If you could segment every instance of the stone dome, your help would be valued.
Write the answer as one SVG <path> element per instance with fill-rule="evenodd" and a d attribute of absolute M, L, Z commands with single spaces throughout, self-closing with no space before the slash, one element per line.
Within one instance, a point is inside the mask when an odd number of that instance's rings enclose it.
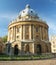
<path fill-rule="evenodd" d="M 30 8 L 29 4 L 27 4 L 24 10 L 20 11 L 18 18 L 22 20 L 36 20 L 40 18 L 38 17 L 36 12 L 32 9 Z"/>

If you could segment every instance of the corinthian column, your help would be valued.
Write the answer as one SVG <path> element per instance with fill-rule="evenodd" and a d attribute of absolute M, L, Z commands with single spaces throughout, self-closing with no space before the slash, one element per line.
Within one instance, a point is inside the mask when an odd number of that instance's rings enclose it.
<path fill-rule="evenodd" d="M 33 40 L 35 40 L 35 29 L 33 24 Z"/>
<path fill-rule="evenodd" d="M 42 39 L 42 32 L 41 34 L 42 31 L 40 26 L 40 39 Z"/>
<path fill-rule="evenodd" d="M 10 41 L 10 30 L 8 28 L 8 37 L 7 41 Z"/>
<path fill-rule="evenodd" d="M 46 40 L 50 40 L 48 38 L 48 29 L 46 29 Z"/>
<path fill-rule="evenodd" d="M 25 40 L 25 25 L 23 25 L 23 40 Z"/>
<path fill-rule="evenodd" d="M 29 39 L 31 40 L 32 39 L 31 36 L 31 24 L 29 27 Z"/>
<path fill-rule="evenodd" d="M 13 35 L 14 33 L 13 37 L 14 35 L 14 42 L 16 39 L 16 26 L 14 26 L 13 29 Z"/>

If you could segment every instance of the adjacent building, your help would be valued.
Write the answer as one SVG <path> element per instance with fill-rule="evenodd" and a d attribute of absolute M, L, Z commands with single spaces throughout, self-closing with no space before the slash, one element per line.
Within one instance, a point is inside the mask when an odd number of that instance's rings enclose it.
<path fill-rule="evenodd" d="M 51 36 L 50 40 L 51 44 L 51 51 L 52 53 L 56 53 L 56 35 L 52 35 L 54 36 Z"/>
<path fill-rule="evenodd" d="M 46 53 L 50 53 L 51 51 L 51 45 L 49 41 L 48 30 L 49 27 L 48 26 L 46 22 L 40 19 L 37 13 L 32 9 L 31 8 L 29 5 L 26 5 L 25 9 L 21 11 L 20 12 L 17 18 L 10 23 L 8 27 L 8 42 L 10 42 L 6 44 L 7 48 L 7 52 L 6 50 L 7 54 L 12 54 L 16 55 L 21 54 L 31 54 Z"/>

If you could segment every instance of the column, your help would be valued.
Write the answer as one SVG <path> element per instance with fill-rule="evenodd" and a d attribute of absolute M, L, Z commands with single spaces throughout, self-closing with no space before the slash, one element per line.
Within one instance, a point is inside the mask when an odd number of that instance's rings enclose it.
<path fill-rule="evenodd" d="M 31 29 L 31 25 L 29 25 L 29 38 L 31 41 L 32 37 L 31 39 L 32 34 L 30 33 L 32 33 Z"/>
<path fill-rule="evenodd" d="M 22 37 L 19 39 L 23 40 L 23 25 L 21 25 L 20 36 Z"/>
<path fill-rule="evenodd" d="M 35 29 L 33 24 L 33 39 L 34 41 L 36 36 L 35 33 L 36 35 Z"/>
<path fill-rule="evenodd" d="M 25 40 L 25 25 L 23 25 L 23 40 Z"/>
<path fill-rule="evenodd" d="M 10 29 L 8 29 L 8 37 L 7 41 L 10 41 Z"/>
<path fill-rule="evenodd" d="M 44 36 L 45 32 L 44 31 L 44 25 L 42 31 L 42 35 L 43 41 L 45 39 Z"/>
<path fill-rule="evenodd" d="M 9 40 L 11 43 L 11 27 L 9 30 Z"/>
<path fill-rule="evenodd" d="M 46 40 L 46 35 L 45 26 L 44 29 L 44 40 Z"/>
<path fill-rule="evenodd" d="M 43 39 L 43 27 L 41 27 L 41 31 L 42 41 Z"/>
<path fill-rule="evenodd" d="M 20 31 L 19 36 L 20 36 L 20 40 L 22 40 L 22 25 L 20 25 L 20 29 L 19 27 Z"/>
<path fill-rule="evenodd" d="M 14 42 L 16 39 L 16 26 L 13 27 L 14 35 Z"/>
<path fill-rule="evenodd" d="M 33 31 L 33 25 L 31 25 L 31 38 L 33 41 L 33 33 L 34 29 Z"/>
<path fill-rule="evenodd" d="M 46 40 L 48 40 L 48 31 L 46 27 Z"/>
<path fill-rule="evenodd" d="M 23 26 L 22 24 L 21 33 L 22 31 L 21 36 L 22 41 L 23 39 Z"/>
<path fill-rule="evenodd" d="M 40 25 L 40 39 L 42 39 L 41 27 Z"/>
<path fill-rule="evenodd" d="M 13 32 L 14 28 L 12 26 L 12 41 L 14 41 L 13 37 L 14 39 L 14 30 Z"/>

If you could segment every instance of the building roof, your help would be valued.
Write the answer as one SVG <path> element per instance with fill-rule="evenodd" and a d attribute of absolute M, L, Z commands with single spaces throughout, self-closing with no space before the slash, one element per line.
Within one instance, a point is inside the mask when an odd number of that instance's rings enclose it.
<path fill-rule="evenodd" d="M 22 18 L 29 18 L 27 19 L 32 18 L 30 19 L 35 18 L 35 19 L 38 18 L 36 19 L 40 18 L 38 17 L 36 12 L 32 9 L 31 10 L 30 5 L 27 4 L 24 10 L 20 11 L 19 16 L 17 17 Z"/>
<path fill-rule="evenodd" d="M 24 10 L 23 8 L 23 10 L 19 12 L 19 14 L 17 18 L 10 23 L 22 21 L 38 21 L 46 23 L 46 22 L 41 19 L 40 18 L 36 12 L 34 11 L 36 10 L 31 9 L 30 5 L 28 3 L 25 8 Z"/>

